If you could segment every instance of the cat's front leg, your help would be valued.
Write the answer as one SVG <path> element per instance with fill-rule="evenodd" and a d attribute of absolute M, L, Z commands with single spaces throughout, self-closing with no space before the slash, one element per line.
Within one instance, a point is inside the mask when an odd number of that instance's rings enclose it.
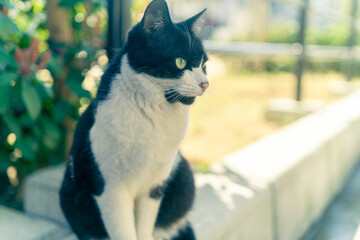
<path fill-rule="evenodd" d="M 160 197 L 155 197 L 150 194 L 145 194 L 137 198 L 135 205 L 135 211 L 136 225 L 136 229 L 138 240 L 153 240 L 153 233 L 160 203 Z"/>
<path fill-rule="evenodd" d="M 101 214 L 105 227 L 108 233 L 111 240 L 137 240 L 136 232 L 135 228 L 134 209 L 134 199 L 128 191 L 116 191 L 114 188 L 108 187 L 112 190 L 107 190 L 100 196 L 96 198 Z"/>

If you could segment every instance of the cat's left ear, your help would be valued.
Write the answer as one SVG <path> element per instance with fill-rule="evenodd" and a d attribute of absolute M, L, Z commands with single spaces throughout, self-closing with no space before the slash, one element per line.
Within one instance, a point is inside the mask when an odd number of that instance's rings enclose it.
<path fill-rule="evenodd" d="M 151 32 L 154 30 L 162 30 L 167 26 L 172 23 L 170 16 L 169 11 L 167 4 L 164 0 L 153 0 L 148 6 L 145 11 L 144 15 L 141 21 L 141 24 L 143 28 L 146 32 Z"/>
<path fill-rule="evenodd" d="M 197 35 L 199 34 L 203 25 L 205 21 L 205 17 L 204 13 L 207 9 L 206 8 L 199 13 L 192 17 L 188 19 L 184 22 L 192 31 L 194 33 Z"/>

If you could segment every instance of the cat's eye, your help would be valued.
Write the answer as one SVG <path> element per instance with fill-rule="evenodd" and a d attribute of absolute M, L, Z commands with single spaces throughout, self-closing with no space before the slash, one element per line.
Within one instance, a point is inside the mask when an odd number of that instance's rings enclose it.
<path fill-rule="evenodd" d="M 176 58 L 176 66 L 180 69 L 184 69 L 186 67 L 187 61 L 185 59 L 181 58 Z"/>
<path fill-rule="evenodd" d="M 205 74 L 206 72 L 206 64 L 204 62 L 202 65 L 202 69 Z"/>

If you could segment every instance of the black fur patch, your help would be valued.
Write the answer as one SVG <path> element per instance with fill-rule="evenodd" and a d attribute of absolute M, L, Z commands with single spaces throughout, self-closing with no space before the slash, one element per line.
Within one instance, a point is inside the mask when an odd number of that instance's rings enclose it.
<path fill-rule="evenodd" d="M 164 193 L 165 185 L 161 185 L 161 186 L 154 187 L 150 192 L 150 197 L 154 199 L 158 199 L 162 198 L 162 197 Z"/>
<path fill-rule="evenodd" d="M 169 24 L 164 31 L 156 32 L 149 34 L 144 31 L 140 22 L 129 32 L 128 52 L 130 65 L 138 72 L 143 72 L 156 77 L 173 79 L 180 78 L 185 70 L 190 70 L 199 66 L 205 54 L 203 46 L 200 40 L 192 33 L 186 31 L 187 27 L 183 23 L 175 24 Z M 183 69 L 179 69 L 176 65 L 175 58 L 181 57 L 187 60 L 187 66 Z"/>
<path fill-rule="evenodd" d="M 181 161 L 179 162 L 176 170 L 167 181 L 165 190 L 164 191 L 164 195 L 160 207 L 156 222 L 156 227 L 161 227 L 165 228 L 170 226 L 178 220 L 185 216 L 185 215 L 192 207 L 195 195 L 195 188 L 193 175 L 189 165 L 186 160 L 182 157 Z"/>
<path fill-rule="evenodd" d="M 195 234 L 190 224 L 189 224 L 183 229 L 181 229 L 178 235 L 178 236 L 175 237 L 170 240 L 196 240 Z"/>
<path fill-rule="evenodd" d="M 95 104 L 93 101 L 81 117 L 79 121 L 75 132 L 74 137 L 72 148 L 70 154 L 74 160 L 72 162 L 75 184 L 79 186 L 87 189 L 93 194 L 97 195 L 101 195 L 104 189 L 105 182 L 101 173 L 96 163 L 91 149 L 91 145 L 89 137 L 89 132 L 93 125 L 95 120 L 94 118 L 95 112 Z"/>
<path fill-rule="evenodd" d="M 90 237 L 94 237 L 103 238 L 107 236 L 106 230 L 102 220 L 100 211 L 94 198 L 94 195 L 101 195 L 104 190 L 105 182 L 101 173 L 95 161 L 91 150 L 91 146 L 89 136 L 89 131 L 94 123 L 94 110 L 95 104 L 93 101 L 81 117 L 77 126 L 74 137 L 74 140 L 71 152 L 72 160 L 68 163 L 60 191 L 60 204 L 63 212 L 70 226 L 80 239 L 86 239 Z"/>
<path fill-rule="evenodd" d="M 169 103 L 180 102 L 186 105 L 190 105 L 191 104 L 195 101 L 195 97 L 188 97 L 184 96 L 177 92 L 172 89 L 165 91 L 165 97 L 166 99 Z"/>
<path fill-rule="evenodd" d="M 60 202 L 61 208 L 66 218 L 68 223 L 79 239 L 102 238 L 106 238 L 108 235 L 101 217 L 101 213 L 95 200 L 93 195 L 87 191 L 90 190 L 83 188 L 79 187 L 70 180 L 70 170 L 71 169 L 67 168 L 60 192 Z"/>
<path fill-rule="evenodd" d="M 126 45 L 116 56 L 111 62 L 109 66 L 103 75 L 98 89 L 96 97 L 96 101 L 97 103 L 106 99 L 110 91 L 111 84 L 113 80 L 116 75 L 121 73 L 121 60 L 124 55 L 125 55 L 126 51 Z"/>

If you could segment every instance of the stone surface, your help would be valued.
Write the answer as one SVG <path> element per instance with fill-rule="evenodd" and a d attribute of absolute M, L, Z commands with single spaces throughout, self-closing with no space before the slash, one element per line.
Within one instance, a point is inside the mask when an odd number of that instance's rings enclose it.
<path fill-rule="evenodd" d="M 197 196 L 194 208 L 190 216 L 190 220 L 194 227 L 197 236 L 199 240 L 223 240 L 256 239 L 267 240 L 273 239 L 272 216 L 272 208 L 270 191 L 263 186 L 248 182 L 240 176 L 226 169 L 220 165 L 219 170 L 201 174 L 201 173 L 196 174 Z"/>
<path fill-rule="evenodd" d="M 47 220 L 41 219 L 31 216 L 26 215 L 22 213 L 0 206 L 0 239 L 9 240 L 53 240 L 70 239 L 74 237 L 74 236 L 69 229 L 60 226 Z"/>
<path fill-rule="evenodd" d="M 314 112 L 324 105 L 323 101 L 313 100 L 297 101 L 292 99 L 284 98 L 279 98 L 277 99 L 273 99 L 268 102 L 265 110 L 266 110 L 265 116 L 267 120 L 271 121 L 280 122 L 284 122 L 296 120 L 309 114 Z"/>
<path fill-rule="evenodd" d="M 360 166 L 357 166 L 357 170 L 350 180 L 346 185 L 344 189 L 335 200 L 331 205 L 326 212 L 323 217 L 315 227 L 304 239 L 309 240 L 342 240 L 349 239 L 360 240 L 360 170 Z"/>
<path fill-rule="evenodd" d="M 63 225 L 68 227 L 67 223 L 60 208 L 59 195 L 59 191 L 64 173 L 65 169 L 64 165 L 56 167 L 51 167 L 39 170 L 34 174 L 28 177 L 24 185 L 24 210 L 28 213 L 39 216 L 43 216 L 56 222 Z"/>

